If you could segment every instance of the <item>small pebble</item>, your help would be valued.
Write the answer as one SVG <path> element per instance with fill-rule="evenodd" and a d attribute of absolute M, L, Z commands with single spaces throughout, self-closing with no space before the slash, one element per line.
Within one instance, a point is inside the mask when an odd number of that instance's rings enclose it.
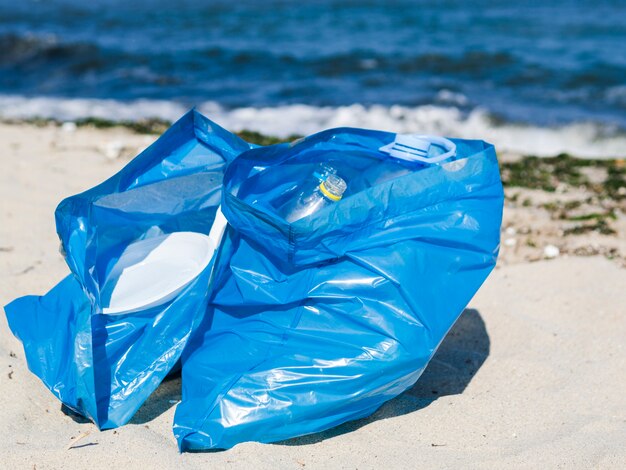
<path fill-rule="evenodd" d="M 517 240 L 514 238 L 508 238 L 504 240 L 504 245 L 510 247 L 514 246 L 517 244 Z"/>
<path fill-rule="evenodd" d="M 76 131 L 77 127 L 76 123 L 69 121 L 62 123 L 61 129 L 65 132 L 72 132 Z"/>
<path fill-rule="evenodd" d="M 516 235 L 517 232 L 515 228 L 511 226 L 510 226 L 506 228 L 505 233 L 510 236 L 512 236 Z"/>
<path fill-rule="evenodd" d="M 556 257 L 559 256 L 560 252 L 559 248 L 554 245 L 546 245 L 544 248 L 544 254 L 545 258 L 551 259 Z"/>
<path fill-rule="evenodd" d="M 124 143 L 120 141 L 110 141 L 102 149 L 105 156 L 109 159 L 114 160 L 120 157 L 124 148 Z"/>

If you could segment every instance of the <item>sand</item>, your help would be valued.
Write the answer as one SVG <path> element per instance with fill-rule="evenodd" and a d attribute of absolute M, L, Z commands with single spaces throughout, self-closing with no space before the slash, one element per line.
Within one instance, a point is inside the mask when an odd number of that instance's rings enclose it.
<path fill-rule="evenodd" d="M 522 240 L 504 247 L 499 265 L 469 305 L 414 388 L 386 404 L 372 417 L 317 434 L 275 444 L 244 443 L 228 451 L 179 455 L 171 429 L 175 405 L 180 398 L 180 377 L 166 381 L 125 427 L 100 433 L 93 424 L 64 413 L 60 404 L 27 369 L 21 344 L 10 334 L 3 314 L 0 320 L 0 467 L 9 469 L 106 468 L 327 468 L 626 468 L 626 273 L 619 254 L 624 242 L 621 228 L 615 236 L 582 240 L 597 247 L 617 246 L 610 256 L 575 256 L 561 236 L 545 240 L 537 228 L 543 219 L 535 207 L 506 206 L 504 237 Z M 154 139 L 119 128 L 100 130 L 1 124 L 0 145 L 4 170 L 0 175 L 0 306 L 23 294 L 44 293 L 69 271 L 58 251 L 53 212 L 60 199 L 97 184 L 127 163 L 128 158 Z M 523 238 L 519 234 L 527 224 L 534 233 L 535 245 L 520 253 Z M 543 259 L 547 243 L 561 243 L 560 254 L 553 259 Z M 547 197 L 532 191 L 531 197 Z"/>

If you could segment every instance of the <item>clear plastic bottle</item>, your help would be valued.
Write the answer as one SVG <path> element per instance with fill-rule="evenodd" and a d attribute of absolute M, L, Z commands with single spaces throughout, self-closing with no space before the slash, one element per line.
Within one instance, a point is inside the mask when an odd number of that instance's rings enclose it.
<path fill-rule="evenodd" d="M 346 182 L 332 171 L 329 171 L 324 178 L 313 190 L 307 189 L 300 191 L 297 197 L 288 201 L 278 209 L 278 213 L 288 222 L 290 223 L 303 218 L 319 210 L 340 200 L 346 190 L 347 186 Z M 319 178 L 318 174 L 313 176 Z"/>

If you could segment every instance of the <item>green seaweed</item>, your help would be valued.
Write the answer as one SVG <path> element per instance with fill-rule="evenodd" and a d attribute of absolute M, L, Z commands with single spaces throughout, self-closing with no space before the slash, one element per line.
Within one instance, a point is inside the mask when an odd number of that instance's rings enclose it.
<path fill-rule="evenodd" d="M 564 230 L 564 235 L 578 235 L 596 231 L 604 235 L 613 235 L 617 233 L 613 228 L 611 228 L 606 219 L 599 219 L 593 224 L 589 224 L 577 225 L 573 227 Z"/>
<path fill-rule="evenodd" d="M 577 200 L 571 200 L 573 201 L 568 201 L 564 203 L 563 204 L 563 208 L 567 211 L 575 209 L 579 207 L 583 204 L 583 201 Z"/>
<path fill-rule="evenodd" d="M 541 158 L 534 156 L 527 156 L 512 162 L 505 162 L 500 165 L 503 184 L 508 186 L 542 190 L 550 192 L 554 192 L 558 186 L 563 184 L 572 187 L 583 187 L 601 196 L 616 200 L 626 199 L 626 160 L 622 159 L 596 160 L 575 158 L 566 154 L 562 154 L 551 158 Z M 602 183 L 593 183 L 581 172 L 581 168 L 594 168 L 604 170 L 606 177 Z"/>
<path fill-rule="evenodd" d="M 614 160 L 607 163 L 607 177 L 603 184 L 607 194 L 614 199 L 622 199 L 626 198 L 626 160 Z"/>
<path fill-rule="evenodd" d="M 277 138 L 279 137 L 265 135 L 255 131 L 246 130 L 242 130 L 242 131 L 235 133 L 240 137 L 246 141 L 253 144 L 264 146 L 272 145 L 282 143 L 291 142 L 302 137 L 298 135 L 292 135 L 286 138 Z"/>
<path fill-rule="evenodd" d="M 154 135 L 161 134 L 170 127 L 172 123 L 166 120 L 154 118 L 142 119 L 135 121 L 116 121 L 92 117 L 75 120 L 77 126 L 82 127 L 87 126 L 102 129 L 116 127 L 125 127 L 139 134 L 145 134 Z"/>
<path fill-rule="evenodd" d="M 539 157 L 529 156 L 514 162 L 506 162 L 501 165 L 502 179 L 504 185 L 534 189 L 539 189 L 551 192 L 555 191 L 556 186 L 549 167 Z"/>
<path fill-rule="evenodd" d="M 562 210 L 562 205 L 555 201 L 550 201 L 552 202 L 545 203 L 540 206 L 549 212 L 553 213 L 557 211 Z"/>
<path fill-rule="evenodd" d="M 618 218 L 613 210 L 603 213 L 590 213 L 581 215 L 571 216 L 567 216 L 566 219 L 570 221 L 577 221 L 600 220 L 604 220 L 608 218 L 614 220 Z"/>

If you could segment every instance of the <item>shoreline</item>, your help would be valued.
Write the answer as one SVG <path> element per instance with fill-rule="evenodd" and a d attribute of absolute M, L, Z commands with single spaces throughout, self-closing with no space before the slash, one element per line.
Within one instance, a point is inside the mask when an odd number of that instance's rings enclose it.
<path fill-rule="evenodd" d="M 0 117 L 0 125 L 11 126 L 31 126 L 37 128 L 53 127 L 70 132 L 82 128 L 103 130 L 108 129 L 125 129 L 141 135 L 159 136 L 169 128 L 174 122 L 169 120 L 156 117 L 150 118 L 141 118 L 133 120 L 114 120 L 97 117 L 87 117 L 70 120 L 65 120 L 48 117 L 14 118 Z M 532 153 L 504 151 L 498 153 L 499 161 L 504 162 L 513 162 L 529 158 L 548 159 L 560 157 L 567 157 L 579 160 L 605 162 L 626 161 L 626 156 L 617 157 L 609 155 L 601 157 L 590 157 L 564 152 L 558 152 L 551 154 L 538 156 Z M 286 143 L 303 137 L 306 135 L 297 133 L 282 137 L 250 129 L 244 128 L 233 132 L 249 142 L 261 145 L 270 145 L 278 143 Z M 482 140 L 490 141 L 487 135 Z"/>
<path fill-rule="evenodd" d="M 212 102 L 199 104 L 196 109 L 230 131 L 249 132 L 256 135 L 272 136 L 271 143 L 292 139 L 297 135 L 310 135 L 325 129 L 341 127 L 352 127 L 383 130 L 400 133 L 410 133 L 416 130 L 426 134 L 453 136 L 464 139 L 487 139 L 500 150 L 515 155 L 534 155 L 549 157 L 565 153 L 588 159 L 626 158 L 626 129 L 603 121 L 579 119 L 569 122 L 554 122 L 550 125 L 539 122 L 508 121 L 481 108 L 466 109 L 453 105 L 424 104 L 411 107 L 396 105 L 392 106 L 355 104 L 339 106 L 318 106 L 302 104 L 290 104 L 261 107 L 242 107 L 228 108 Z M 113 102 L 84 99 L 47 103 L 45 98 L 34 98 L 24 104 L 24 110 L 19 103 L 0 103 L 0 122 L 31 123 L 39 125 L 90 126 L 101 128 L 124 126 L 142 133 L 161 133 L 189 109 L 180 103 L 165 101 L 150 104 L 146 102 Z"/>

